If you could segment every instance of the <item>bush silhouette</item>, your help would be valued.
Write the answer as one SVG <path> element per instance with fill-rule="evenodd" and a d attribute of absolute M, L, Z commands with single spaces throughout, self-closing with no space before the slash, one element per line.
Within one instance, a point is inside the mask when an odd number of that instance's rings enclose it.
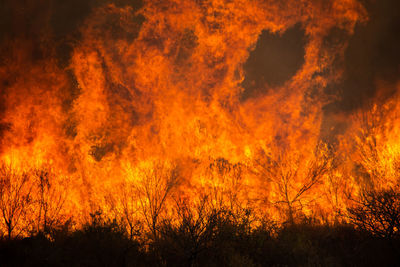
<path fill-rule="evenodd" d="M 399 193 L 393 189 L 381 190 L 374 190 L 364 190 L 358 200 L 355 200 L 355 206 L 348 209 L 349 217 L 354 225 L 360 228 L 361 230 L 366 231 L 378 236 L 388 238 L 400 238 L 400 193 Z"/>

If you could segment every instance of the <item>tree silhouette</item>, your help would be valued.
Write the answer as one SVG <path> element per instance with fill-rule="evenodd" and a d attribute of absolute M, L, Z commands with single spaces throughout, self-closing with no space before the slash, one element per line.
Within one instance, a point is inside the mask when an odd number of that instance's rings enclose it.
<path fill-rule="evenodd" d="M 350 148 L 353 149 L 352 158 L 354 165 L 351 175 L 358 190 L 354 190 L 359 194 L 347 195 L 353 205 L 347 208 L 349 220 L 362 230 L 370 232 L 378 236 L 390 238 L 399 236 L 400 218 L 400 195 L 399 191 L 400 181 L 400 148 L 398 144 L 398 138 L 395 127 L 392 122 L 398 119 L 398 115 L 396 111 L 397 97 L 381 105 L 377 104 L 371 104 L 368 110 L 365 109 L 356 114 L 353 119 L 355 122 L 356 127 L 353 131 L 350 142 Z"/>
<path fill-rule="evenodd" d="M 237 164 L 233 164 L 223 158 L 218 158 L 210 163 L 210 164 L 206 171 L 206 175 L 205 188 L 203 188 L 204 193 L 208 196 L 208 204 L 213 206 L 213 208 L 219 210 L 224 209 L 228 209 L 232 212 L 240 212 L 244 207 L 247 204 L 244 195 L 245 186 L 243 180 L 244 166 L 238 163 Z"/>
<path fill-rule="evenodd" d="M 107 198 L 107 203 L 110 209 L 114 215 L 120 222 L 125 228 L 128 233 L 130 241 L 137 237 L 139 237 L 142 230 L 142 225 L 139 214 L 141 210 L 141 207 L 139 202 L 137 193 L 135 183 L 134 181 L 125 181 L 117 187 L 117 191 L 109 194 Z"/>
<path fill-rule="evenodd" d="M 398 143 L 398 138 L 392 122 L 397 118 L 396 112 L 393 112 L 393 105 L 396 104 L 391 102 L 383 106 L 372 105 L 369 110 L 360 112 L 355 115 L 354 119 L 356 127 L 351 136 L 351 149 L 353 149 L 352 158 L 354 165 L 353 176 L 356 182 L 362 190 L 377 190 L 379 191 L 396 187 L 399 183 L 400 171 L 400 147 Z"/>
<path fill-rule="evenodd" d="M 318 196 L 312 196 L 310 193 L 321 181 L 324 176 L 330 168 L 334 158 L 328 152 L 327 145 L 319 144 L 311 155 L 304 157 L 300 152 L 280 153 L 275 154 L 262 152 L 254 161 L 254 171 L 262 180 L 265 184 L 265 187 L 268 188 L 270 193 L 269 200 L 272 204 L 280 209 L 284 209 L 287 216 L 287 222 L 293 224 L 296 218 L 296 214 L 301 213 L 304 207 L 312 203 Z"/>
<path fill-rule="evenodd" d="M 323 215 L 323 219 L 328 223 L 331 222 L 339 223 L 345 220 L 347 196 L 351 190 L 351 181 L 346 174 L 345 176 L 344 174 L 346 170 L 341 163 L 337 164 L 329 169 L 325 176 L 323 190 L 324 198 L 326 201 L 324 208 L 328 208 Z"/>
<path fill-rule="evenodd" d="M 160 237 L 155 244 L 156 248 L 161 254 L 162 258 L 167 259 L 172 265 L 183 266 L 194 266 L 205 252 L 212 250 L 219 245 L 221 245 L 217 239 L 217 235 L 224 230 L 224 225 L 232 220 L 232 214 L 226 209 L 217 209 L 214 205 L 210 203 L 212 196 L 208 195 L 201 195 L 195 203 L 188 203 L 187 199 L 178 197 L 175 201 L 174 210 L 175 218 L 163 221 L 160 226 Z"/>
<path fill-rule="evenodd" d="M 167 199 L 178 184 L 179 176 L 179 171 L 177 166 L 168 166 L 164 163 L 157 162 L 152 164 L 152 168 L 144 168 L 140 170 L 138 179 L 135 183 L 134 186 L 137 198 L 139 202 L 141 212 L 145 220 L 146 225 L 150 230 L 154 238 L 156 239 L 158 235 L 158 226 L 161 214 L 164 212 Z"/>
<path fill-rule="evenodd" d="M 66 198 L 67 192 L 65 186 L 57 181 L 58 178 L 49 168 L 43 167 L 33 171 L 34 175 L 36 188 L 35 196 L 36 208 L 35 206 L 36 217 L 34 222 L 36 225 L 36 231 L 46 234 L 49 234 L 53 227 L 62 223 L 62 219 L 61 214 Z"/>
<path fill-rule="evenodd" d="M 2 218 L 2 221 L 7 231 L 7 236 L 9 240 L 14 234 L 15 230 L 19 231 L 14 235 L 17 236 L 24 230 L 20 227 L 23 220 L 29 207 L 32 203 L 31 197 L 32 187 L 29 180 L 29 176 L 26 172 L 15 169 L 13 166 L 2 163 L 0 167 L 0 210 Z"/>
<path fill-rule="evenodd" d="M 364 190 L 359 198 L 355 202 L 355 206 L 348 208 L 350 221 L 362 230 L 367 231 L 379 236 L 389 238 L 400 237 L 400 194 L 398 189 L 389 189 L 380 191 L 372 190 Z"/>

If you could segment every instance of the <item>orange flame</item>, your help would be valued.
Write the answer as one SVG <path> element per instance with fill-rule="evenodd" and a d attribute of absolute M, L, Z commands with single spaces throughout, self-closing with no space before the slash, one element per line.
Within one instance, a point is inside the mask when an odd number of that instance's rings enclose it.
<path fill-rule="evenodd" d="M 345 212 L 347 191 L 354 190 L 358 182 L 353 173 L 354 165 L 361 166 L 367 175 L 385 177 L 387 186 L 397 183 L 398 127 L 392 123 L 398 119 L 396 100 L 385 104 L 389 113 L 369 133 L 347 134 L 335 149 L 321 139 L 322 108 L 331 100 L 323 88 L 341 78 L 342 70 L 332 66 L 343 58 L 347 43 L 341 40 L 337 45 L 327 44 L 327 36 L 337 28 L 350 36 L 354 31 L 355 25 L 366 20 L 366 11 L 357 0 L 313 1 L 214 1 L 176 0 L 172 1 L 145 1 L 142 8 L 120 7 L 110 4 L 95 7 L 80 27 L 81 40 L 72 42 L 72 51 L 68 66 L 60 66 L 51 49 L 39 59 L 32 58 L 33 43 L 22 38 L 3 44 L 3 63 L 0 68 L 0 75 L 4 88 L 0 135 L 2 161 L 28 173 L 46 167 L 58 177 L 67 179 L 67 188 L 58 185 L 58 190 L 67 192 L 63 212 L 82 224 L 89 212 L 100 209 L 108 213 L 129 211 L 137 215 L 137 220 L 146 219 L 146 212 L 171 212 L 174 198 L 179 197 L 194 203 L 207 194 L 213 205 L 227 205 L 238 208 L 250 207 L 280 222 L 303 216 L 313 216 L 333 222 L 335 216 Z M 304 31 L 304 61 L 300 68 L 282 84 L 274 85 L 264 84 L 257 89 L 258 95 L 244 98 L 245 64 L 263 31 L 276 36 L 282 35 L 295 26 Z M 352 164 L 344 155 L 344 150 L 354 155 Z M 373 153 L 377 158 L 366 157 L 361 153 Z M 372 141 L 375 151 L 367 150 Z M 375 116 L 378 110 L 374 107 L 370 113 Z M 355 151 L 354 146 L 366 148 Z M 356 130 L 363 127 L 353 124 Z"/>

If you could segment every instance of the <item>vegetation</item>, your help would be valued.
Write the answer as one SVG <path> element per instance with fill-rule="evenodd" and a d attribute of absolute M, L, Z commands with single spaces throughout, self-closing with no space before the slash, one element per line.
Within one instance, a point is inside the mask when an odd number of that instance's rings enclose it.
<path fill-rule="evenodd" d="M 226 208 L 217 209 L 209 204 L 209 200 L 205 195 L 195 207 L 189 207 L 185 201 L 176 198 L 173 218 L 165 219 L 157 224 L 157 228 L 150 227 L 135 235 L 122 223 L 118 223 L 118 219 L 107 218 L 101 211 L 91 213 L 87 223 L 80 228 L 74 229 L 70 220 L 58 225 L 48 224 L 52 229 L 46 232 L 37 231 L 24 238 L 15 236 L 10 240 L 6 234 L 0 241 L 0 256 L 3 266 L 250 266 L 394 266 L 398 261 L 400 246 L 400 238 L 396 231 L 383 228 L 385 235 L 369 227 L 372 216 L 381 216 L 379 209 L 385 208 L 369 198 L 350 211 L 354 224 L 318 224 L 308 220 L 293 224 L 287 224 L 280 227 L 266 220 L 255 220 L 251 210 L 246 209 L 241 215 Z M 394 196 L 397 200 L 397 195 L 384 193 L 386 203 Z M 372 204 L 379 211 L 364 210 Z M 364 217 L 357 216 L 363 212 L 367 213 L 365 222 L 361 223 Z"/>
<path fill-rule="evenodd" d="M 154 165 L 151 172 L 144 170 L 139 181 L 128 181 L 120 186 L 121 194 L 108 197 L 108 205 L 90 213 L 85 223 L 79 225 L 62 212 L 68 191 L 63 187 L 64 181 L 49 168 L 35 169 L 22 172 L 4 163 L 0 169 L 0 210 L 1 214 L 0 241 L 1 266 L 249 266 L 393 266 L 397 263 L 400 250 L 400 196 L 398 188 L 381 188 L 369 186 L 362 187 L 358 195 L 349 195 L 346 213 L 332 221 L 324 221 L 301 212 L 296 203 L 305 203 L 308 191 L 319 185 L 328 165 L 327 160 L 321 165 L 310 164 L 306 173 L 310 182 L 299 186 L 300 191 L 292 190 L 296 187 L 282 186 L 293 191 L 282 191 L 278 197 L 289 196 L 294 192 L 293 198 L 282 199 L 282 211 L 286 211 L 287 222 L 276 223 L 267 213 L 260 217 L 260 211 L 240 202 L 243 165 L 233 165 L 220 158 L 210 166 L 210 184 L 206 194 L 199 194 L 189 199 L 185 194 L 176 193 L 182 175 L 176 166 Z M 269 172 L 279 161 L 270 166 L 260 165 L 265 175 L 273 183 L 295 180 L 296 176 Z M 275 182 L 273 177 L 280 177 Z"/>
<path fill-rule="evenodd" d="M 399 238 L 383 238 L 355 229 L 349 225 L 337 225 L 333 226 L 304 223 L 271 230 L 269 226 L 265 225 L 252 229 L 241 220 L 237 220 L 227 211 L 213 211 L 195 220 L 187 209 L 182 211 L 179 223 L 164 222 L 157 239 L 150 239 L 145 242 L 129 238 L 129 234 L 114 221 L 103 218 L 101 213 L 92 214 L 92 220 L 81 229 L 74 230 L 60 228 L 49 238 L 42 234 L 36 234 L 26 238 L 2 239 L 0 243 L 0 256 L 2 260 L 2 266 L 341 266 L 345 265 L 356 266 L 394 266 L 397 261 L 396 253 L 400 247 Z"/>

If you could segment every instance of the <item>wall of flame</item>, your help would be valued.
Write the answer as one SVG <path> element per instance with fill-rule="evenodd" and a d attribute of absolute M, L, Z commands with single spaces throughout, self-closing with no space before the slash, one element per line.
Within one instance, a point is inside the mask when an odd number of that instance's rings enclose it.
<path fill-rule="evenodd" d="M 118 208 L 118 200 L 131 185 L 159 184 L 164 189 L 172 171 L 180 174 L 170 199 L 177 195 L 194 202 L 203 194 L 213 194 L 214 203 L 234 203 L 255 208 L 260 213 L 280 221 L 287 220 L 286 204 L 290 203 L 299 213 L 333 221 L 337 214 L 345 212 L 347 193 L 356 194 L 365 183 L 359 180 L 380 177 L 386 181 L 373 183 L 383 185 L 396 184 L 399 128 L 397 124 L 399 107 L 396 95 L 367 108 L 357 110 L 351 115 L 340 113 L 334 115 L 337 120 L 345 121 L 351 118 L 352 124 L 336 141 L 328 140 L 324 133 L 324 107 L 337 97 L 326 90 L 341 79 L 344 71 L 342 65 L 349 38 L 353 35 L 355 28 L 369 20 L 365 7 L 355 0 L 313 1 L 216 0 L 130 1 L 88 1 L 84 7 L 69 10 L 55 1 L 25 1 L 24 7 L 11 1 L 5 2 L 10 30 L 2 40 L 0 74 L 1 93 L 0 126 L 0 150 L 2 161 L 27 171 L 46 167 L 56 174 L 53 179 L 67 180 L 68 190 L 65 212 L 81 222 L 92 212 L 100 208 L 107 214 Z M 262 33 L 278 37 L 297 27 L 303 34 L 304 50 L 302 65 L 286 80 L 278 84 L 260 84 L 255 97 L 245 97 L 246 61 L 254 50 Z M 312 175 L 309 170 L 326 166 L 315 183 L 297 198 Z M 72 13 L 70 23 L 58 23 L 57 15 Z M 377 86 L 400 89 L 400 84 L 381 83 Z M 340 32 L 345 38 L 331 39 L 332 32 Z M 362 165 L 364 178 L 353 170 Z M 140 207 L 140 196 L 133 201 Z M 370 160 L 373 153 L 378 158 Z"/>

